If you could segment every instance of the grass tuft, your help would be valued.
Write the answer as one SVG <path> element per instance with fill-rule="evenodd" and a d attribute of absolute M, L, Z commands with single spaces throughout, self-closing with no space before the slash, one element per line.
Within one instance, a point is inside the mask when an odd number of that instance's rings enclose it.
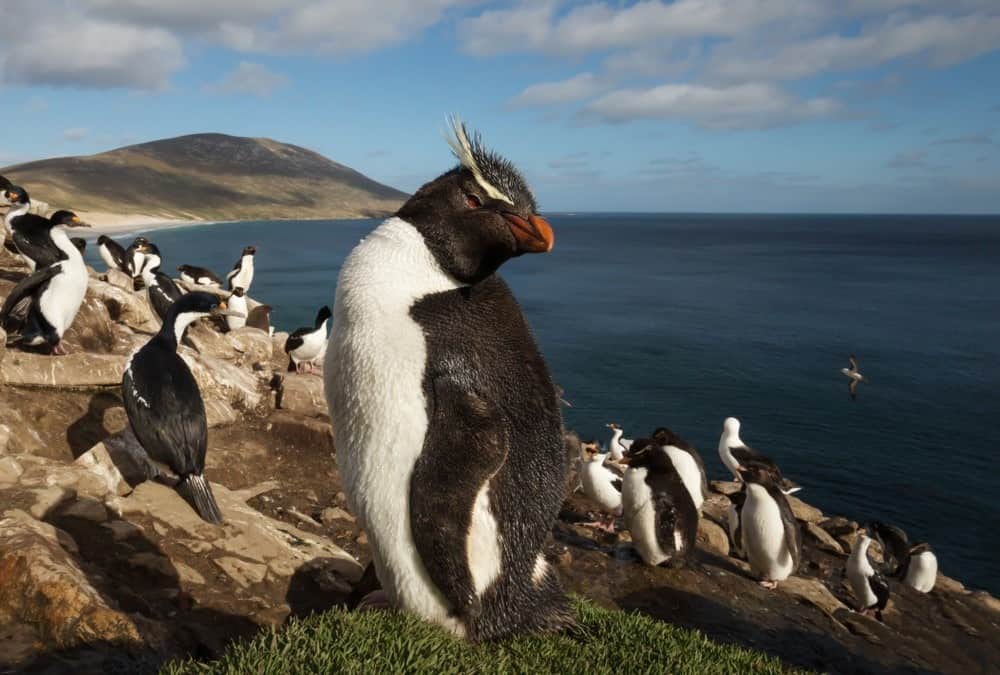
<path fill-rule="evenodd" d="M 712 642 L 698 631 L 656 621 L 640 614 L 605 610 L 585 601 L 576 601 L 575 606 L 579 627 L 562 635 L 528 636 L 493 644 L 470 645 L 410 615 L 392 612 L 349 612 L 337 609 L 301 620 L 293 620 L 281 628 L 266 630 L 250 641 L 232 645 L 219 660 L 205 664 L 191 660 L 170 662 L 162 671 L 163 675 L 210 674 L 214 675 L 361 672 L 507 673 L 512 672 L 553 673 L 579 672 L 594 673 L 658 673 L 693 674 L 749 672 L 758 673 L 784 673 L 792 670 L 777 659 L 745 648 Z"/>

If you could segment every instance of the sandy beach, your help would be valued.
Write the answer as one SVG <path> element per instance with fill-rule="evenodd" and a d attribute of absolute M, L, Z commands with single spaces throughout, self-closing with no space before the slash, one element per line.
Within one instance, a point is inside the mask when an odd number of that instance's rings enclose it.
<path fill-rule="evenodd" d="M 78 215 L 88 223 L 92 225 L 93 230 L 86 235 L 99 235 L 104 234 L 112 236 L 122 235 L 140 231 L 158 230 L 209 224 L 213 221 L 190 219 L 165 219 L 161 216 L 156 216 L 144 214 L 126 214 L 91 211 L 93 212 L 79 211 Z"/>

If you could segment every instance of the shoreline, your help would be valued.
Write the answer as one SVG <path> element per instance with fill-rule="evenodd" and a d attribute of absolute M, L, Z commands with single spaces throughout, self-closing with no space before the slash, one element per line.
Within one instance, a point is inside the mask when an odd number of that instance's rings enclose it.
<path fill-rule="evenodd" d="M 179 228 L 211 224 L 218 221 L 213 221 L 194 219 L 173 219 L 143 214 L 125 214 L 91 211 L 77 211 L 80 217 L 92 226 L 91 230 L 85 234 L 85 238 L 95 238 L 100 235 L 107 235 L 111 236 L 131 234 L 143 231 L 150 231 Z"/>

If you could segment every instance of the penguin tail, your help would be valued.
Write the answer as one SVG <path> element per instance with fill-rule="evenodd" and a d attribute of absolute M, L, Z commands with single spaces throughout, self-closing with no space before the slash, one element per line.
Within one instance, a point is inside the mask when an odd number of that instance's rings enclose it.
<path fill-rule="evenodd" d="M 223 517 L 214 497 L 209 483 L 202 474 L 188 474 L 177 487 L 177 491 L 192 505 L 202 519 L 210 523 L 219 524 L 223 523 Z"/>

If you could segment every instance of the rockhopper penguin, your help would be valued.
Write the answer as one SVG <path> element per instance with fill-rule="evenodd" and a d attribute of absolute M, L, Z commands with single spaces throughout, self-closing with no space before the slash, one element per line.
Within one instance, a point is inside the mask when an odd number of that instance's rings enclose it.
<path fill-rule="evenodd" d="M 766 467 L 753 465 L 741 471 L 741 476 L 746 485 L 746 496 L 740 515 L 741 543 L 752 571 L 759 579 L 763 587 L 772 589 L 798 569 L 801 556 L 801 531 L 785 495 L 776 482 L 776 475 Z"/>
<path fill-rule="evenodd" d="M 389 602 L 474 641 L 490 640 L 525 632 L 558 630 L 573 622 L 556 574 L 542 552 L 563 499 L 568 470 L 560 408 L 552 380 L 520 308 L 496 270 L 513 256 L 551 251 L 555 239 L 550 225 L 540 217 L 531 191 L 513 164 L 489 150 L 456 120 L 450 142 L 460 164 L 419 189 L 394 216 L 383 222 L 352 251 L 341 269 L 335 299 L 333 328 L 325 364 L 325 389 L 338 449 L 337 462 L 351 507 L 368 534 L 377 575 Z"/>
<path fill-rule="evenodd" d="M 667 455 L 691 496 L 692 501 L 699 513 L 708 494 L 707 478 L 702 458 L 696 449 L 686 441 L 671 430 L 665 427 L 659 427 L 654 432 L 652 437 Z"/>
<path fill-rule="evenodd" d="M 198 385 L 186 363 L 176 352 L 187 326 L 203 317 L 228 315 L 232 312 L 216 296 L 203 292 L 193 292 L 183 296 L 171 306 L 159 332 L 134 354 L 127 364 L 122 379 L 122 391 L 125 409 L 133 432 L 151 462 L 166 466 L 176 478 L 172 479 L 161 474 L 159 480 L 169 484 L 192 505 L 202 519 L 211 523 L 221 523 L 223 519 L 204 473 L 207 444 L 207 425 L 205 408 Z"/>
<path fill-rule="evenodd" d="M 116 269 L 128 273 L 126 258 L 126 251 L 118 242 L 106 235 L 101 235 L 97 241 L 100 256 L 107 266 L 108 270 Z"/>
<path fill-rule="evenodd" d="M 180 274 L 180 279 L 185 282 L 191 284 L 213 287 L 220 287 L 222 282 L 212 271 L 201 267 L 190 265 L 180 265 L 177 269 Z"/>
<path fill-rule="evenodd" d="M 227 276 L 228 289 L 231 291 L 238 287 L 243 288 L 244 292 L 248 292 L 254 276 L 254 256 L 257 250 L 252 246 L 248 246 L 243 249 L 241 256 Z"/>
<path fill-rule="evenodd" d="M 622 494 L 624 516 L 635 546 L 644 562 L 649 565 L 678 564 L 686 560 L 694 550 L 699 518 L 699 512 L 685 483 L 668 452 L 667 447 L 656 440 L 647 438 L 635 440 L 621 461 L 629 467 L 624 477 Z"/>
<path fill-rule="evenodd" d="M 144 257 L 143 266 L 141 276 L 146 287 L 148 300 L 161 322 L 165 321 L 170 308 L 183 294 L 171 277 L 160 271 L 161 259 L 158 247 L 150 242 L 142 245 L 141 251 Z"/>

